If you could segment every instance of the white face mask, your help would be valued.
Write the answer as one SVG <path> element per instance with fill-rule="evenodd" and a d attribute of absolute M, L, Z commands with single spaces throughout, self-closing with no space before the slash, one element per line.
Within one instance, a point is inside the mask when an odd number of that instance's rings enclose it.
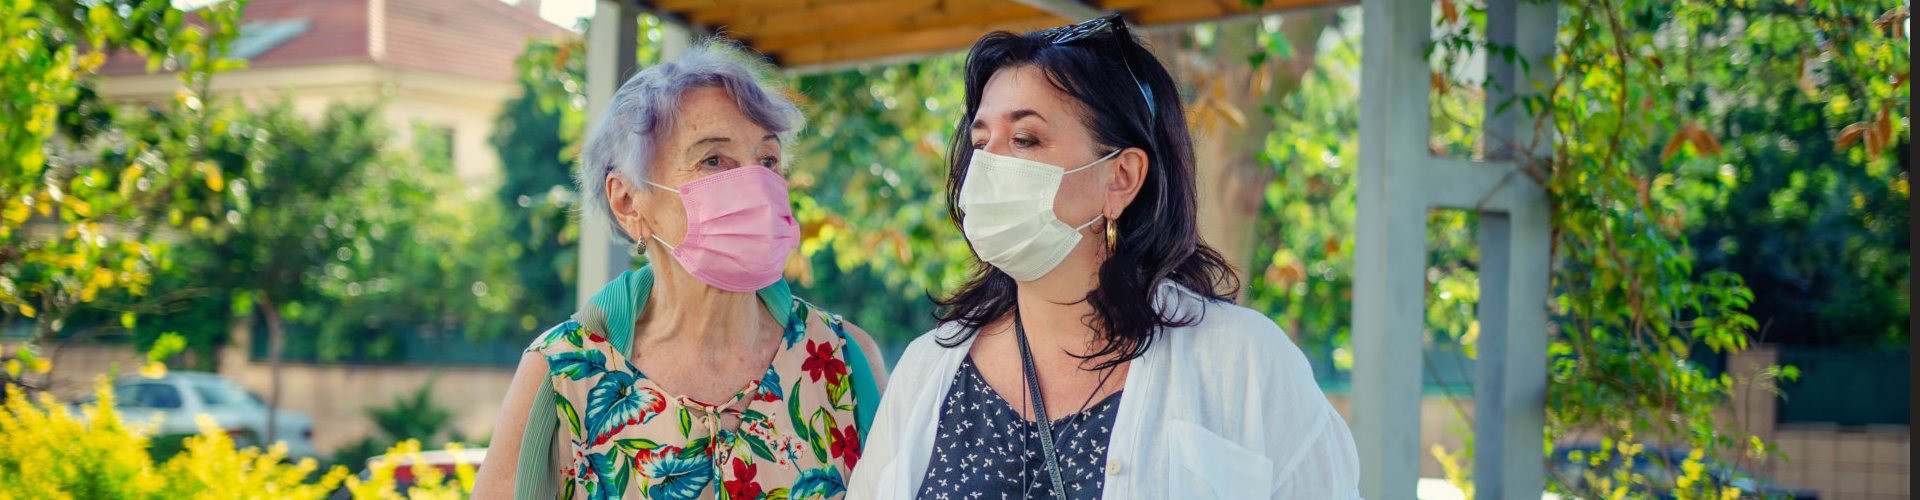
<path fill-rule="evenodd" d="M 1054 215 L 1054 204 L 1063 176 L 1090 168 L 1115 157 L 1120 150 L 1078 168 L 1067 170 L 1041 162 L 998 155 L 975 149 L 959 194 L 958 206 L 963 213 L 962 230 L 981 260 L 993 265 L 1018 281 L 1027 282 L 1041 278 L 1061 263 L 1082 238 L 1081 231 L 1101 219 L 1099 215 L 1077 227 L 1070 226 Z"/>

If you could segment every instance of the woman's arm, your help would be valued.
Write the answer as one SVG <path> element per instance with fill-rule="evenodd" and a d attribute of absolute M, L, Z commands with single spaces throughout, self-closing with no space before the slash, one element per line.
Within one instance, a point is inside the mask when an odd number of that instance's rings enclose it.
<path fill-rule="evenodd" d="M 512 499 L 515 495 L 515 480 L 523 436 L 532 404 L 548 374 L 548 364 L 544 355 L 534 350 L 524 353 L 504 399 L 485 460 L 476 473 L 473 499 Z"/>
<path fill-rule="evenodd" d="M 1265 386 L 1262 413 L 1269 419 L 1268 423 L 1290 431 L 1267 433 L 1267 454 L 1276 459 L 1276 479 L 1271 497 L 1276 500 L 1359 499 L 1359 467 L 1355 442 L 1346 421 L 1330 404 L 1314 378 L 1311 367 L 1304 354 L 1275 324 L 1265 336 L 1261 385 Z"/>

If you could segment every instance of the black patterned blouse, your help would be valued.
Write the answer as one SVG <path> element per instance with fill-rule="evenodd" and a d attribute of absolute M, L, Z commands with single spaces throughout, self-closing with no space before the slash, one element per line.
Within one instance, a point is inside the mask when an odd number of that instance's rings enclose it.
<path fill-rule="evenodd" d="M 1053 500 L 1052 487 L 1042 452 L 1038 425 L 1021 417 L 1019 412 L 984 381 L 970 356 L 963 361 L 941 409 L 936 442 L 918 498 L 925 500 Z M 1055 445 L 1068 499 L 1100 499 L 1104 482 L 1104 466 L 1111 432 L 1119 406 L 1119 391 L 1083 411 L 1054 421 Z"/>

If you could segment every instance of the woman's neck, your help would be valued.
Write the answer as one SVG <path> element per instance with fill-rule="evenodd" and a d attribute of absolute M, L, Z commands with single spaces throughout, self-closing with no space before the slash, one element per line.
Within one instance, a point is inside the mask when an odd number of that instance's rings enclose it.
<path fill-rule="evenodd" d="M 722 352 L 731 346 L 740 345 L 772 326 L 775 320 L 767 313 L 755 292 L 731 292 L 712 287 L 689 274 L 675 263 L 654 259 L 654 278 L 647 305 L 636 320 L 635 331 L 636 346 L 644 344 L 652 345 L 671 344 L 714 349 L 706 352 Z"/>
<path fill-rule="evenodd" d="M 1058 267 L 1039 280 L 1016 283 L 1017 312 L 1020 316 L 1030 343 L 1036 354 L 1043 350 L 1063 351 L 1082 356 L 1098 351 L 1103 343 L 1103 335 L 1087 324 L 1096 311 L 1086 297 L 1098 286 L 1097 265 L 1084 259 L 1068 258 Z M 1012 333 L 1010 318 L 1005 331 Z"/>

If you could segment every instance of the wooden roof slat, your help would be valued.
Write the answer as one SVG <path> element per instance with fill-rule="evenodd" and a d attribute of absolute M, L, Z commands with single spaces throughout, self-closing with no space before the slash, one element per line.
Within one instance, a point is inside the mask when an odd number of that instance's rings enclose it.
<path fill-rule="evenodd" d="M 1066 19 L 1082 20 L 1099 17 L 1105 13 L 1098 8 L 1078 0 L 1012 0 L 1018 3 L 1025 4 Z"/>
<path fill-rule="evenodd" d="M 804 45 L 842 43 L 892 34 L 960 25 L 978 25 L 1008 21 L 1014 21 L 1047 15 L 1047 13 L 1020 4 L 991 2 L 964 2 L 949 5 L 941 10 L 916 12 L 903 17 L 863 21 L 856 24 L 843 25 L 829 31 L 770 36 L 754 36 L 749 39 L 750 44 L 764 53 L 776 53 Z"/>
<path fill-rule="evenodd" d="M 1142 29 L 1175 26 L 1310 7 L 1352 4 L 1359 0 L 1266 0 L 1260 9 L 1248 9 L 1243 0 L 619 0 L 631 2 L 674 20 L 716 30 L 721 35 L 744 41 L 753 49 L 771 56 L 788 68 L 805 67 L 808 71 L 882 60 L 902 60 L 922 54 L 967 48 L 981 35 L 994 30 L 1025 32 L 1084 20 L 1059 17 L 1058 12 L 1120 11 Z"/>
<path fill-rule="evenodd" d="M 844 0 L 819 4 L 794 0 L 785 3 L 760 7 L 739 6 L 733 7 L 698 8 L 686 12 L 689 20 L 702 25 L 721 26 L 751 32 L 765 26 L 797 23 L 818 26 L 849 22 L 867 16 L 890 16 L 940 8 L 947 0 Z"/>
<path fill-rule="evenodd" d="M 974 25 L 964 25 L 894 34 L 845 42 L 805 45 L 779 53 L 776 59 L 783 66 L 791 67 L 945 51 L 969 46 L 983 34 L 994 31 L 1026 32 L 1060 25 L 1062 21 L 1053 15 L 1047 14 L 1031 18 Z"/>
<path fill-rule="evenodd" d="M 701 8 L 766 5 L 770 4 L 813 3 L 806 0 L 654 0 L 650 1 L 642 0 L 640 3 L 653 9 L 680 12 Z"/>
<path fill-rule="evenodd" d="M 1199 22 L 1237 15 L 1278 13 L 1283 11 L 1331 4 L 1329 2 L 1310 0 L 1270 0 L 1259 9 L 1249 9 L 1237 2 L 1222 3 L 1216 2 L 1162 2 L 1150 4 L 1129 12 L 1128 17 L 1131 21 L 1147 25 L 1175 24 Z"/>
<path fill-rule="evenodd" d="M 942 2 L 935 0 L 892 0 L 888 1 L 854 4 L 868 8 L 843 10 L 839 9 L 810 11 L 804 16 L 768 16 L 736 20 L 727 26 L 727 31 L 738 33 L 738 38 L 747 39 L 772 38 L 830 33 L 843 28 L 875 20 L 903 18 L 920 13 L 936 11 Z"/>

